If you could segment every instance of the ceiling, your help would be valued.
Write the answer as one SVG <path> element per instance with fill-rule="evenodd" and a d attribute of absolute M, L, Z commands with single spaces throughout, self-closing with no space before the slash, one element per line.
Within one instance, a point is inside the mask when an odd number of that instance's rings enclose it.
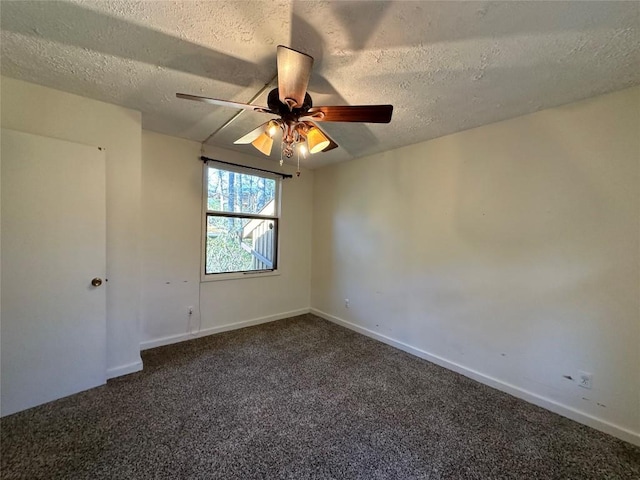
<path fill-rule="evenodd" d="M 235 110 L 175 98 L 176 91 L 247 103 L 276 73 L 276 45 L 283 44 L 312 55 L 315 59 L 309 90 L 315 105 L 394 104 L 394 115 L 390 124 L 322 123 L 324 129 L 341 147 L 303 160 L 305 167 L 313 168 L 435 138 L 440 136 L 635 85 L 640 84 L 640 2 L 478 2 L 212 1 L 107 1 L 39 2 L 2 0 L 1 4 L 1 74 L 142 111 L 143 128 L 201 142 L 235 115 Z M 232 145 L 234 141 L 270 118 L 264 114 L 246 110 L 237 120 L 214 135 L 207 142 L 265 158 L 250 145 Z M 265 106 L 268 90 L 253 103 Z M 279 149 L 275 148 L 272 161 L 280 160 Z"/>

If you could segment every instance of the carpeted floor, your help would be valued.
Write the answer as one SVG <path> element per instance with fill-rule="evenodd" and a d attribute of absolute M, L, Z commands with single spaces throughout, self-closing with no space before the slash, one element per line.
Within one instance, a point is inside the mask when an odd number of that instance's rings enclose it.
<path fill-rule="evenodd" d="M 104 386 L 1 419 L 1 477 L 5 479 L 364 479 L 640 479 L 640 448 L 636 447 L 529 404 L 420 359 L 310 315 L 302 316 L 143 352 L 144 371 L 111 381 Z"/>

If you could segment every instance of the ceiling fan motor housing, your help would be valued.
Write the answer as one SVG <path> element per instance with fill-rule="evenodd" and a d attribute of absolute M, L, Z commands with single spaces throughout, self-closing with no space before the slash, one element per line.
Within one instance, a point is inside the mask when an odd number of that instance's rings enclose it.
<path fill-rule="evenodd" d="M 282 117 L 284 121 L 291 120 L 296 120 L 301 116 L 302 116 L 313 106 L 311 96 L 307 93 L 305 93 L 304 101 L 301 107 L 290 109 L 288 105 L 280 101 L 278 88 L 274 88 L 268 95 L 267 102 L 269 109 Z"/>

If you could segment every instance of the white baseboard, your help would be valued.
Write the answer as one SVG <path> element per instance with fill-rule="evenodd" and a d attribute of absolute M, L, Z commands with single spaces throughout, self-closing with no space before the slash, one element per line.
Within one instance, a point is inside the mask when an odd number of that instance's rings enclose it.
<path fill-rule="evenodd" d="M 135 362 L 120 366 L 108 369 L 107 372 L 107 379 L 109 379 L 137 372 L 143 370 L 143 364 L 141 359 Z"/>
<path fill-rule="evenodd" d="M 145 341 L 140 344 L 140 349 L 143 350 L 176 343 L 206 336 L 227 331 L 234 330 L 287 318 L 311 312 L 309 308 L 295 310 L 281 313 L 252 319 L 234 323 L 204 329 L 192 334 L 186 333 L 178 334 Z"/>
<path fill-rule="evenodd" d="M 317 309 L 311 307 L 310 312 L 322 318 L 377 340 L 470 378 L 484 384 L 573 420 L 611 435 L 640 447 L 640 433 L 636 432 L 598 418 L 534 393 L 443 358 L 376 332 L 347 321 Z"/>

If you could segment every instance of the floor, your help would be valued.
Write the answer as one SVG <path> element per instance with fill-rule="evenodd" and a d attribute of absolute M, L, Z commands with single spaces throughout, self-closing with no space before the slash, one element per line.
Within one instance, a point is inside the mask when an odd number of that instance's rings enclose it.
<path fill-rule="evenodd" d="M 143 352 L 144 371 L 109 381 L 107 385 L 1 419 L 1 479 L 483 479 L 640 479 L 640 449 L 629 444 L 498 391 L 423 360 L 309 314 L 285 320 L 216 335 Z"/>

